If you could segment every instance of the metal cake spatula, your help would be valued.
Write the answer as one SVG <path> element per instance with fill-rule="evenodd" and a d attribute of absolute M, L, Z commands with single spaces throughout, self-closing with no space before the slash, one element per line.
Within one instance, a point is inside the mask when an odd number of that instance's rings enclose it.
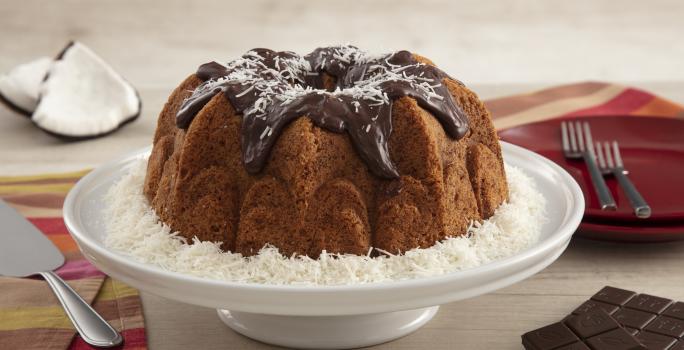
<path fill-rule="evenodd" d="M 119 345 L 123 340 L 121 335 L 106 322 L 101 316 L 58 276 L 51 271 L 65 264 L 64 256 L 48 239 L 29 222 L 0 199 L 0 275 L 15 277 L 27 277 L 32 275 L 39 274 L 46 280 L 59 300 L 70 319 L 84 341 L 91 345 L 101 347 L 109 347 Z"/>

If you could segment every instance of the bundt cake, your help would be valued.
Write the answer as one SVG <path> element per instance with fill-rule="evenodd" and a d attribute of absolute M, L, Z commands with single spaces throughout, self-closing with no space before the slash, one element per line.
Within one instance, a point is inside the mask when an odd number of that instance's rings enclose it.
<path fill-rule="evenodd" d="M 282 254 L 318 257 L 321 252 L 358 254 L 399 253 L 418 247 L 426 248 L 448 236 L 464 235 L 470 222 L 489 218 L 508 195 L 501 150 L 488 111 L 475 94 L 422 56 L 405 51 L 373 56 L 352 46 L 336 46 L 317 49 L 306 56 L 257 48 L 226 64 L 205 63 L 175 89 L 160 114 L 144 185 L 144 194 L 162 221 L 185 238 L 220 242 L 223 249 L 252 256 L 267 244 L 277 247 Z"/>

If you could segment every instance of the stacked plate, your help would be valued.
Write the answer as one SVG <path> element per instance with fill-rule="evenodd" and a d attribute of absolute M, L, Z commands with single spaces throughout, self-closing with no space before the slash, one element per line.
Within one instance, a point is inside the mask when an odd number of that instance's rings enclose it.
<path fill-rule="evenodd" d="M 576 235 L 602 240 L 644 242 L 668 241 L 684 239 L 684 120 L 657 117 L 615 116 L 607 117 L 597 116 L 578 119 L 589 121 L 595 142 L 617 140 L 620 144 L 621 153 L 630 178 L 652 208 L 652 215 L 647 219 L 639 219 L 635 216 L 626 196 L 614 178 L 607 176 L 606 181 L 617 203 L 618 207 L 616 211 L 602 211 L 585 165 L 582 161 L 564 158 L 561 147 L 560 119 L 551 120 L 519 126 L 501 131 L 499 135 L 501 139 L 537 152 L 557 163 L 570 173 L 581 187 L 586 201 L 585 216 Z"/>

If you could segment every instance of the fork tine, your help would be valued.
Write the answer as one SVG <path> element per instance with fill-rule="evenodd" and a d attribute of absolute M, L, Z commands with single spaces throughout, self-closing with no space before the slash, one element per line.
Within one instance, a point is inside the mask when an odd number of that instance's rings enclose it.
<path fill-rule="evenodd" d="M 590 128 L 589 123 L 585 121 L 583 124 L 585 137 L 588 150 L 594 158 L 596 155 L 594 151 L 594 146 L 593 139 Z"/>
<path fill-rule="evenodd" d="M 564 153 L 568 153 L 571 151 L 570 149 L 568 137 L 568 133 L 567 126 L 565 121 L 564 120 L 561 124 L 562 147 L 562 149 Z"/>
<path fill-rule="evenodd" d="M 604 157 L 602 148 L 600 142 L 596 142 L 595 147 L 597 155 L 597 159 L 600 167 L 602 169 L 606 169 L 606 165 Z"/>
<path fill-rule="evenodd" d="M 611 152 L 610 146 L 608 142 L 604 142 L 603 146 L 604 146 L 606 154 L 606 158 L 607 162 L 609 168 L 613 169 L 614 167 L 613 159 L 612 154 L 612 150 Z"/>
<path fill-rule="evenodd" d="M 571 151 L 574 152 L 578 152 L 576 137 L 574 128 L 574 124 L 571 122 L 569 122 L 568 125 L 570 139 L 570 143 Z"/>
<path fill-rule="evenodd" d="M 577 134 L 578 143 L 578 147 L 580 152 L 584 152 L 585 148 L 584 143 L 583 129 L 582 131 L 581 123 L 579 121 L 575 121 L 575 130 Z"/>
<path fill-rule="evenodd" d="M 620 152 L 619 148 L 618 143 L 617 141 L 613 141 L 612 145 L 613 147 L 615 160 L 615 164 L 616 166 L 621 168 L 624 167 Z"/>

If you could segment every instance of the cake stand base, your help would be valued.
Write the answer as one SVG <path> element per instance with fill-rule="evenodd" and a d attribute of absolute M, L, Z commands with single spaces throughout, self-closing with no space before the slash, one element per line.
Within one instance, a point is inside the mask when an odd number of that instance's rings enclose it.
<path fill-rule="evenodd" d="M 218 314 L 221 320 L 236 332 L 256 340 L 266 343 L 280 346 L 309 349 L 345 349 L 356 348 L 374 345 L 390 341 L 412 333 L 430 320 L 437 313 L 439 306 L 412 310 L 362 315 L 334 316 L 288 316 L 257 314 L 231 311 L 218 309 Z"/>

